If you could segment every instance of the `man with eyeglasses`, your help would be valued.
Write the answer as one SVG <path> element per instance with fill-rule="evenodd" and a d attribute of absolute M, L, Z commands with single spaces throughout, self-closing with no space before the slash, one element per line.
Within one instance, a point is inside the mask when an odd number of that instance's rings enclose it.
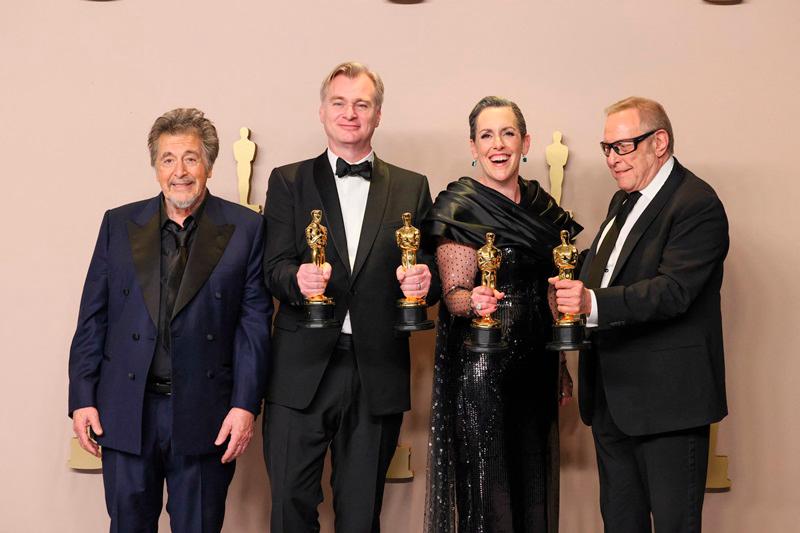
<path fill-rule="evenodd" d="M 559 312 L 586 314 L 593 347 L 580 353 L 579 392 L 581 418 L 593 429 L 600 480 L 600 505 L 606 531 L 617 533 L 651 532 L 651 516 L 656 532 L 699 532 L 706 476 L 709 426 L 727 415 L 720 303 L 723 263 L 728 250 L 728 225 L 724 207 L 711 187 L 680 164 L 673 156 L 674 138 L 670 122 L 661 104 L 646 98 L 631 97 L 609 106 L 601 146 L 611 173 L 620 190 L 612 197 L 608 214 L 590 248 L 578 280 L 550 280 L 555 286 Z"/>

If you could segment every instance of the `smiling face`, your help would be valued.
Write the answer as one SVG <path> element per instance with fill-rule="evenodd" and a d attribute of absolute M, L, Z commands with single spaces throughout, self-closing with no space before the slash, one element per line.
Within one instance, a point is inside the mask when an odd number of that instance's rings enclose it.
<path fill-rule="evenodd" d="M 619 155 L 612 149 L 606 159 L 606 163 L 619 188 L 626 192 L 641 191 L 651 182 L 661 167 L 669 156 L 667 149 L 669 137 L 666 131 L 662 129 L 639 143 L 635 151 L 624 155 Z M 607 115 L 604 131 L 603 141 L 610 144 L 622 140 L 634 138 L 646 132 L 641 124 L 640 113 L 635 107 Z"/>
<path fill-rule="evenodd" d="M 519 174 L 519 167 L 522 156 L 527 154 L 530 147 L 530 135 L 522 136 L 513 111 L 511 107 L 486 107 L 478 116 L 476 120 L 475 139 L 470 141 L 472 156 L 479 164 L 482 177 L 491 182 L 505 182 L 511 179 L 515 180 Z"/>
<path fill-rule="evenodd" d="M 361 74 L 354 78 L 350 78 L 345 75 L 338 75 L 330 82 L 320 106 L 319 115 L 328 139 L 328 145 L 335 154 L 353 158 L 366 156 L 371 149 L 371 138 L 380 121 L 381 112 L 376 103 L 374 82 L 365 74 Z"/>
<path fill-rule="evenodd" d="M 183 210 L 192 210 L 200 204 L 205 196 L 207 180 L 211 178 L 211 172 L 204 158 L 202 144 L 199 136 L 193 133 L 183 134 L 162 134 L 159 138 L 155 166 L 157 179 L 167 202 L 168 211 L 172 208 Z"/>

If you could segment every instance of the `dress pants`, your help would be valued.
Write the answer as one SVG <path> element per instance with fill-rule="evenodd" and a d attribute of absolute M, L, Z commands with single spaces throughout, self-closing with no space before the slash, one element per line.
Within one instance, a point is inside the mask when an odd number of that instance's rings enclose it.
<path fill-rule="evenodd" d="M 598 378 L 595 390 L 595 409 L 592 420 L 592 431 L 596 448 L 600 485 L 600 506 L 606 533 L 651 533 L 651 514 L 656 533 L 700 533 L 702 524 L 702 509 L 706 479 L 709 444 L 709 425 L 671 432 L 641 436 L 628 436 L 617 427 L 609 411 L 598 367 Z"/>
<path fill-rule="evenodd" d="M 340 533 L 367 533 L 380 531 L 380 517 L 386 473 L 395 450 L 402 419 L 402 413 L 379 416 L 370 415 L 361 385 L 350 335 L 343 334 L 338 341 L 314 398 L 307 409 L 298 410 L 268 402 L 264 419 L 264 449 L 272 496 L 271 533 L 304 533 L 320 531 L 317 508 L 323 499 L 321 480 L 326 452 L 331 448 L 333 501 L 335 516 L 335 530 Z"/>
<path fill-rule="evenodd" d="M 226 445 L 217 453 L 197 456 L 175 455 L 172 450 L 172 404 L 170 396 L 149 393 L 145 394 L 141 456 L 106 448 L 103 449 L 103 475 L 107 509 L 111 519 L 110 533 L 134 533 L 157 532 L 162 505 L 163 486 L 166 479 L 168 496 L 167 506 L 172 533 L 212 533 L 220 531 L 223 523 L 227 491 L 235 470 L 235 463 L 222 464 L 220 460 Z"/>

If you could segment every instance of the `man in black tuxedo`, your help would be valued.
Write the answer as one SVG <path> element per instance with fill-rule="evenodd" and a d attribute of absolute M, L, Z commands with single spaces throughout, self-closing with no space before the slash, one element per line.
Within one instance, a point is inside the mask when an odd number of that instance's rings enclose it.
<path fill-rule="evenodd" d="M 651 532 L 651 517 L 657 533 L 699 532 L 707 468 L 709 425 L 727 415 L 720 303 L 723 263 L 729 247 L 727 218 L 723 206 L 712 188 L 673 158 L 674 139 L 670 122 L 660 103 L 634 96 L 608 107 L 602 147 L 608 167 L 620 190 L 613 196 L 607 218 L 589 250 L 578 281 L 553 279 L 559 312 L 585 313 L 591 332 L 592 349 L 580 353 L 579 382 L 580 413 L 585 423 L 592 426 L 600 478 L 600 505 L 606 531 L 613 533 Z"/>
<path fill-rule="evenodd" d="M 175 109 L 156 119 L 148 139 L 151 161 L 163 193 L 155 197 L 109 210 L 105 214 L 84 287 L 76 332 L 71 347 L 69 365 L 69 413 L 82 447 L 97 457 L 102 444 L 104 486 L 112 532 L 157 532 L 165 479 L 170 497 L 167 507 L 173 532 L 221 531 L 227 490 L 234 472 L 234 460 L 244 452 L 253 434 L 254 419 L 260 410 L 265 381 L 272 302 L 263 283 L 264 220 L 245 207 L 212 196 L 205 187 L 220 147 L 215 127 L 197 109 Z"/>
<path fill-rule="evenodd" d="M 401 254 L 395 242 L 395 231 L 402 226 L 402 213 L 410 212 L 416 225 L 423 220 L 432 204 L 426 177 L 384 162 L 375 156 L 370 141 L 380 120 L 384 89 L 380 76 L 359 63 L 341 63 L 322 81 L 319 115 L 329 142 L 327 150 L 318 157 L 274 169 L 269 179 L 265 211 L 269 237 L 265 253 L 266 284 L 280 303 L 273 330 L 273 348 L 264 427 L 264 450 L 272 491 L 271 532 L 280 533 L 319 531 L 317 508 L 323 497 L 320 484 L 326 450 L 330 447 L 336 531 L 350 533 L 378 532 L 385 476 L 397 442 L 403 412 L 410 408 L 408 335 L 393 331 L 397 299 L 405 295 L 438 299 L 440 288 L 431 256 L 421 252 L 418 264 L 405 272 L 400 266 Z M 335 315 L 342 327 L 311 329 L 302 328 L 304 298 L 323 293 L 335 300 Z M 323 225 L 328 228 L 327 262 L 320 269 L 313 264 L 304 233 L 314 209 L 323 210 Z"/>

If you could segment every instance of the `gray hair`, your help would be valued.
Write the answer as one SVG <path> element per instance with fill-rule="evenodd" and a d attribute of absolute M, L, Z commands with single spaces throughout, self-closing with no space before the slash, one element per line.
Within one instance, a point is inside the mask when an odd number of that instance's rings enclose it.
<path fill-rule="evenodd" d="M 476 136 L 476 123 L 478 117 L 483 110 L 489 107 L 509 107 L 513 111 L 517 123 L 517 127 L 522 137 L 527 136 L 527 128 L 524 116 L 516 103 L 508 99 L 496 96 L 486 96 L 479 101 L 472 110 L 469 115 L 470 139 L 474 141 Z"/>
<path fill-rule="evenodd" d="M 375 88 L 375 100 L 376 108 L 381 109 L 384 97 L 384 85 L 380 76 L 374 71 L 369 69 L 366 65 L 356 62 L 351 61 L 339 64 L 325 77 L 321 85 L 320 92 L 320 100 L 324 101 L 329 87 L 333 80 L 339 75 L 343 75 L 350 79 L 354 79 L 363 74 L 367 76 L 373 83 Z"/>
<path fill-rule="evenodd" d="M 158 143 L 160 136 L 164 134 L 173 135 L 191 133 L 195 134 L 200 138 L 202 145 L 203 158 L 207 170 L 211 170 L 219 152 L 219 141 L 216 129 L 212 122 L 204 116 L 203 112 L 194 108 L 178 108 L 170 111 L 157 118 L 152 127 L 148 136 L 148 146 L 150 154 L 151 166 L 155 166 L 158 150 Z"/>
<path fill-rule="evenodd" d="M 667 133 L 669 138 L 668 147 L 668 151 L 670 154 L 674 153 L 674 137 L 671 123 L 662 105 L 656 101 L 644 97 L 630 96 L 611 105 L 605 109 L 606 116 L 629 109 L 635 109 L 639 112 L 641 127 L 646 131 L 664 129 Z"/>

